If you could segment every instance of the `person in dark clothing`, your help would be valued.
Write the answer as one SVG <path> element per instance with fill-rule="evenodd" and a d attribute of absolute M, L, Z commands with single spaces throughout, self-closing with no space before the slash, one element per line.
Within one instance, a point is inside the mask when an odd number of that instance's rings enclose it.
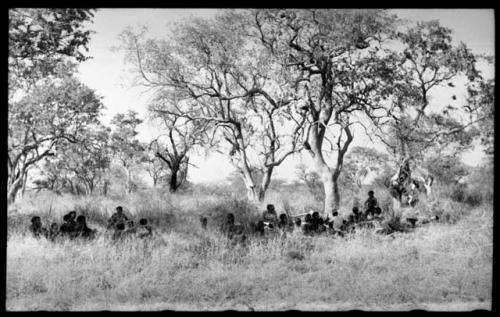
<path fill-rule="evenodd" d="M 364 206 L 365 210 L 365 214 L 366 216 L 370 215 L 373 217 L 375 214 L 375 209 L 378 205 L 377 199 L 374 197 L 374 193 L 371 189 L 368 193 L 368 198 L 365 202 Z"/>
<path fill-rule="evenodd" d="M 201 225 L 202 229 L 206 229 L 207 228 L 207 224 L 208 220 L 207 217 L 201 217 L 200 220 Z"/>
<path fill-rule="evenodd" d="M 235 227 L 235 218 L 233 213 L 228 213 L 225 221 L 221 226 L 221 232 L 228 236 L 230 238 L 231 238 L 234 232 Z"/>
<path fill-rule="evenodd" d="M 146 238 L 151 237 L 153 233 L 152 228 L 148 223 L 147 219 L 143 218 L 142 217 L 139 221 L 139 225 L 137 229 L 137 236 L 140 238 Z"/>
<path fill-rule="evenodd" d="M 125 225 L 126 221 L 130 220 L 125 215 L 123 212 L 123 208 L 121 206 L 117 206 L 119 207 L 116 207 L 116 213 L 113 214 L 108 220 L 107 230 L 108 229 L 114 229 L 118 223 L 123 223 L 125 227 Z"/>
<path fill-rule="evenodd" d="M 29 230 L 30 230 L 34 237 L 39 238 L 43 236 L 43 237 L 48 238 L 48 233 L 47 229 L 42 226 L 41 218 L 38 216 L 33 216 L 31 220 L 31 225 L 29 226 Z"/>
<path fill-rule="evenodd" d="M 325 225 L 325 221 L 324 219 L 320 217 L 317 221 L 317 227 L 316 231 L 319 233 L 322 233 L 326 231 L 327 227 Z"/>
<path fill-rule="evenodd" d="M 268 226 L 271 228 L 273 228 L 277 225 L 278 221 L 278 217 L 273 204 L 268 204 L 266 208 L 266 212 L 265 210 L 262 215 L 262 219 L 264 222 L 268 222 Z"/>
<path fill-rule="evenodd" d="M 315 229 L 314 226 L 313 222 L 313 218 L 311 214 L 306 214 L 305 217 L 305 223 L 303 227 L 302 226 L 303 232 L 303 233 L 307 235 L 311 235 L 313 234 Z"/>
<path fill-rule="evenodd" d="M 119 222 L 115 225 L 113 234 L 112 239 L 112 240 L 116 240 L 115 241 L 122 238 L 123 237 L 123 233 L 125 229 L 125 225 L 123 222 Z"/>
<path fill-rule="evenodd" d="M 255 233 L 256 233 L 261 236 L 264 236 L 265 234 L 265 224 L 263 220 L 259 220 L 256 225 L 255 228 Z"/>
<path fill-rule="evenodd" d="M 86 217 L 82 215 L 79 215 L 76 220 L 76 224 L 74 232 L 74 237 L 79 237 L 87 239 L 91 239 L 95 238 L 95 230 L 90 229 L 87 225 L 86 221 Z"/>
<path fill-rule="evenodd" d="M 76 225 L 76 224 L 77 223 L 72 221 L 72 217 L 69 213 L 63 216 L 63 223 L 60 228 L 60 232 L 61 236 L 65 237 L 69 237 L 71 238 L 73 237 Z"/>
<path fill-rule="evenodd" d="M 313 231 L 318 231 L 320 224 L 320 217 L 319 212 L 316 211 L 312 213 L 311 223 L 312 225 Z"/>
<path fill-rule="evenodd" d="M 278 227 L 281 230 L 293 231 L 293 224 L 290 223 L 286 214 L 285 213 L 281 213 L 279 218 Z"/>
<path fill-rule="evenodd" d="M 301 218 L 297 217 L 295 221 L 295 226 L 299 228 L 301 227 L 302 222 Z"/>
<path fill-rule="evenodd" d="M 363 217 L 363 215 L 360 211 L 359 213 L 359 209 L 356 205 L 355 207 L 353 207 L 352 211 L 354 215 L 354 220 L 357 224 L 358 223 L 364 220 Z"/>

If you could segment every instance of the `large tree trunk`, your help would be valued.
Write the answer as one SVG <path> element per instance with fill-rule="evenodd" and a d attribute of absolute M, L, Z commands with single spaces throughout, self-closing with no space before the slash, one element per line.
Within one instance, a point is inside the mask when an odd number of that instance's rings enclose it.
<path fill-rule="evenodd" d="M 334 188 L 336 187 L 336 183 L 334 180 L 333 175 L 327 167 L 326 169 L 323 167 L 318 169 L 322 171 L 320 175 L 321 179 L 322 179 L 325 197 L 324 200 L 324 207 L 323 214 L 324 212 L 324 217 L 328 216 L 332 217 L 333 213 L 338 210 L 338 203 L 335 199 L 336 197 Z M 338 196 L 338 188 L 337 190 L 337 198 Z M 336 208 L 337 205 L 337 209 Z"/>
<path fill-rule="evenodd" d="M 249 201 L 258 202 L 260 193 L 257 189 L 253 180 L 253 178 L 251 173 L 248 169 L 244 169 L 246 170 L 240 171 L 242 175 L 242 176 L 245 186 L 247 190 L 247 197 Z"/>
<path fill-rule="evenodd" d="M 176 192 L 178 188 L 178 177 L 179 167 L 172 167 L 169 182 L 169 191 L 172 193 Z"/>
<path fill-rule="evenodd" d="M 268 188 L 271 182 L 271 179 L 274 167 L 269 167 L 265 170 L 267 171 L 264 173 L 260 188 L 259 189 L 258 196 L 257 198 L 259 202 L 263 202 L 265 200 L 265 196 Z"/>
<path fill-rule="evenodd" d="M 340 193 L 337 181 L 340 175 L 342 169 L 344 156 L 349 146 L 352 141 L 353 137 L 348 126 L 343 126 L 343 131 L 345 131 L 347 138 L 343 145 L 341 147 L 341 133 L 338 138 L 337 143 L 339 149 L 337 159 L 337 167 L 332 171 L 326 162 L 322 154 L 322 144 L 324 136 L 324 132 L 319 132 L 313 128 L 311 132 L 311 144 L 307 143 L 307 148 L 313 159 L 316 171 L 323 183 L 325 197 L 324 200 L 324 217 L 328 216 L 333 217 L 333 214 L 339 210 L 340 202 Z"/>
<path fill-rule="evenodd" d="M 311 155 L 316 172 L 319 176 L 322 181 L 325 195 L 324 199 L 324 203 L 323 216 L 332 216 L 334 212 L 334 181 L 333 174 L 329 167 L 326 163 L 323 156 L 322 151 L 322 145 L 324 134 L 323 127 L 318 127 L 317 124 L 312 127 L 311 132 L 311 144 L 307 143 L 306 148 Z M 319 118 L 315 118 L 316 120 Z"/>

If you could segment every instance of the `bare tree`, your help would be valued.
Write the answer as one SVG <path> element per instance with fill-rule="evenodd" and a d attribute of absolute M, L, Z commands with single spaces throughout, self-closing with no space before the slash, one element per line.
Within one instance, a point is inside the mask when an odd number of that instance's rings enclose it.
<path fill-rule="evenodd" d="M 198 120 L 189 120 L 180 115 L 172 115 L 168 109 L 172 108 L 177 101 L 173 96 L 170 103 L 164 103 L 156 102 L 148 108 L 152 117 L 160 121 L 163 129 L 169 132 L 158 137 L 150 143 L 149 149 L 154 156 L 163 163 L 162 166 L 165 172 L 164 177 L 168 179 L 168 183 L 170 192 L 175 192 L 186 182 L 189 163 L 189 152 L 197 146 L 201 146 L 207 142 L 206 135 L 206 123 Z M 162 97 L 161 102 L 166 101 Z M 158 169 L 158 176 L 160 171 Z"/>
<path fill-rule="evenodd" d="M 249 200 L 263 201 L 275 167 L 281 164 L 286 158 L 300 149 L 300 138 L 302 134 L 304 119 L 294 111 L 295 99 L 290 86 L 282 83 L 282 79 L 279 75 L 280 69 L 269 63 L 268 55 L 245 37 L 235 22 L 235 16 L 222 15 L 212 21 L 197 19 L 179 25 L 174 32 L 175 36 L 168 41 L 154 40 L 143 40 L 143 34 L 136 34 L 129 30 L 122 34 L 123 41 L 129 52 L 129 60 L 135 64 L 143 84 L 157 89 L 156 105 L 164 104 L 165 96 L 178 95 L 178 101 L 172 104 L 170 108 L 163 107 L 162 112 L 169 115 L 180 116 L 188 120 L 204 122 L 210 131 L 210 145 L 226 153 L 246 184 Z M 256 176 L 254 170 L 263 175 L 260 185 L 256 184 Z"/>

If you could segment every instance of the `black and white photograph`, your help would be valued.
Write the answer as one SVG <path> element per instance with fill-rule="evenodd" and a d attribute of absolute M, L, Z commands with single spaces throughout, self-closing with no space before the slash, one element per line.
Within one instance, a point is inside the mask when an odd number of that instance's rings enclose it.
<path fill-rule="evenodd" d="M 493 252 L 495 45 L 495 10 L 491 8 L 174 8 L 8 7 L 8 143 L 5 311 L 271 311 L 447 311 L 493 311 Z"/>

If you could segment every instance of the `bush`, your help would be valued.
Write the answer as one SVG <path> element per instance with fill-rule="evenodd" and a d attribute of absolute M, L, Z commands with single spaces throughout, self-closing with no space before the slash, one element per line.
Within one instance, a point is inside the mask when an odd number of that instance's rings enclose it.
<path fill-rule="evenodd" d="M 473 207 L 481 205 L 483 201 L 483 195 L 480 190 L 476 187 L 471 188 L 465 184 L 457 184 L 452 187 L 452 191 L 450 197 L 454 201 L 458 202 L 465 203 Z"/>

